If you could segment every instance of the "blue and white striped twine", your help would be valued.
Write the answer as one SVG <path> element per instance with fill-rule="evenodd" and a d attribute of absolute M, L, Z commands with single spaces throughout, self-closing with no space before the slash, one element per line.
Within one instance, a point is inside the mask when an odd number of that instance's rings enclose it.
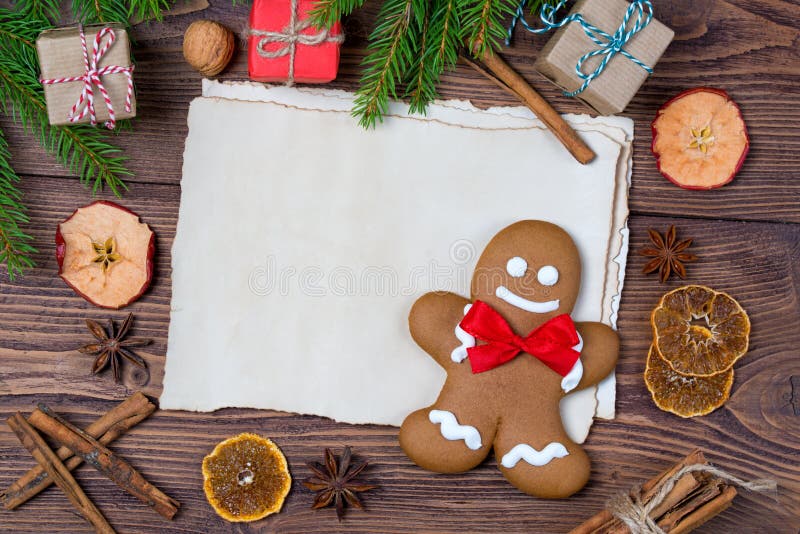
<path fill-rule="evenodd" d="M 636 34 L 644 29 L 651 21 L 653 17 L 653 7 L 650 0 L 633 0 L 626 12 L 620 26 L 613 35 L 609 34 L 586 21 L 580 13 L 571 14 L 560 21 L 555 20 L 556 13 L 566 5 L 567 0 L 560 0 L 555 4 L 545 3 L 541 10 L 540 18 L 544 26 L 540 28 L 534 28 L 524 19 L 524 10 L 527 0 L 522 0 L 519 5 L 509 28 L 506 40 L 506 45 L 510 43 L 513 31 L 518 22 L 522 24 L 525 29 L 534 34 L 541 34 L 559 28 L 573 22 L 578 22 L 588 37 L 600 47 L 583 55 L 576 64 L 576 72 L 579 77 L 584 80 L 582 84 L 577 90 L 563 93 L 567 96 L 573 97 L 586 90 L 590 83 L 604 71 L 608 64 L 617 54 L 621 54 L 644 69 L 648 74 L 652 74 L 653 69 L 626 51 L 624 47 Z M 587 74 L 583 72 L 583 65 L 586 61 L 595 56 L 603 56 L 601 61 L 593 71 Z M 629 30 L 628 25 L 635 16 L 635 22 Z"/>

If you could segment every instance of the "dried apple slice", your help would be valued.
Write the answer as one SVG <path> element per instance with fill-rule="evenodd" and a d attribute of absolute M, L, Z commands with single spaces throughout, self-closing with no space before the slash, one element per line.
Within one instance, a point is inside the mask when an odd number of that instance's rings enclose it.
<path fill-rule="evenodd" d="M 88 301 L 100 307 L 116 309 L 126 306 L 139 298 L 149 286 L 153 273 L 153 258 L 155 250 L 155 236 L 147 224 L 140 222 L 138 215 L 127 209 L 109 201 L 98 201 L 78 209 L 67 219 L 59 224 L 56 235 L 56 254 L 61 278 L 79 295 Z"/>
<path fill-rule="evenodd" d="M 668 180 L 685 189 L 714 189 L 729 183 L 739 171 L 749 150 L 749 141 L 746 127 L 739 108 L 724 91 L 710 88 L 696 88 L 681 93 L 662 106 L 652 124 L 652 151 L 656 158 L 659 170 Z"/>

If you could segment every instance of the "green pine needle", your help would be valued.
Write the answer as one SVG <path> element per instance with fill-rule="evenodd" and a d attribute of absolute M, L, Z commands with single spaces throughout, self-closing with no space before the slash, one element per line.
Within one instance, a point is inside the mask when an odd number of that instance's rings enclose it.
<path fill-rule="evenodd" d="M 316 4 L 309 15 L 314 25 L 323 28 L 329 28 L 343 17 L 348 15 L 365 3 L 365 0 L 317 0 Z"/>
<path fill-rule="evenodd" d="M 504 21 L 515 12 L 518 3 L 513 0 L 474 0 L 466 3 L 465 8 L 460 15 L 463 30 L 462 37 L 468 48 L 480 60 L 489 50 L 499 50 L 507 31 Z"/>
<path fill-rule="evenodd" d="M 25 207 L 22 203 L 22 195 L 16 184 L 21 180 L 11 166 L 10 161 L 11 157 L 5 139 L 0 130 L 0 263 L 5 263 L 9 278 L 12 282 L 15 277 L 34 265 L 31 255 L 37 251 L 31 244 L 32 238 L 20 228 L 29 222 Z"/>
<path fill-rule="evenodd" d="M 118 23 L 127 25 L 131 19 L 142 20 L 147 20 L 151 19 L 162 20 L 163 12 L 173 4 L 172 0 L 72 0 L 72 8 L 74 19 L 89 23 Z"/>
<path fill-rule="evenodd" d="M 431 3 L 424 1 L 414 7 L 415 19 L 412 24 L 419 35 L 412 57 L 412 62 L 407 73 L 405 97 L 409 97 L 409 113 L 415 113 L 424 114 L 428 104 L 436 98 L 436 87 L 441 71 L 430 67 L 429 63 L 433 61 L 431 51 L 431 46 L 429 28 Z"/>
<path fill-rule="evenodd" d="M 555 5 L 558 0 L 527 0 L 524 7 L 528 9 L 531 15 L 538 17 L 541 12 L 541 9 L 546 5 Z"/>
<path fill-rule="evenodd" d="M 434 67 L 438 69 L 453 68 L 457 62 L 459 50 L 462 46 L 460 38 L 462 32 L 460 19 L 458 17 L 458 10 L 459 4 L 458 0 L 445 0 L 435 2 L 429 30 L 432 36 L 431 40 L 434 45 L 430 50 L 434 63 Z"/>
<path fill-rule="evenodd" d="M 356 93 L 353 112 L 362 127 L 371 129 L 387 113 L 389 97 L 397 99 L 397 87 L 413 62 L 414 54 L 418 49 L 419 43 L 410 29 L 414 15 L 414 4 L 426 0 L 385 0 L 378 17 L 378 23 L 370 38 L 369 53 L 363 63 L 364 71 L 361 78 L 360 87 Z"/>
<path fill-rule="evenodd" d="M 89 24 L 95 24 L 119 22 L 127 22 L 129 9 L 120 2 L 103 0 L 72 0 L 72 13 L 74 18 Z"/>
<path fill-rule="evenodd" d="M 409 99 L 409 112 L 424 114 L 428 104 L 437 97 L 436 88 L 444 71 L 455 67 L 460 50 L 465 47 L 479 58 L 491 50 L 499 50 L 506 37 L 506 24 L 515 11 L 519 0 L 383 0 L 376 27 L 369 38 L 368 55 L 362 63 L 363 73 L 354 106 L 354 113 L 363 127 L 369 128 L 381 121 L 388 108 L 390 98 L 397 98 L 398 93 Z M 318 0 L 312 14 L 317 25 L 329 26 L 363 4 L 365 0 Z M 528 0 L 539 4 L 556 0 Z"/>

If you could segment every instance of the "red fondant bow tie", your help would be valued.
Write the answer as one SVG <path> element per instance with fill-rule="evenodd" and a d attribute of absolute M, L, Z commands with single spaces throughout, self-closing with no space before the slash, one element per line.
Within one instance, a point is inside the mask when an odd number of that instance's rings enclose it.
<path fill-rule="evenodd" d="M 579 343 L 579 338 L 573 322 L 568 314 L 559 315 L 535 329 L 526 338 L 516 334 L 501 315 L 485 302 L 476 301 L 459 325 L 465 332 L 487 343 L 469 348 L 467 350 L 473 373 L 479 373 L 493 369 L 513 359 L 522 351 L 534 356 L 550 368 L 562 376 L 566 376 L 581 354 L 572 348 Z"/>

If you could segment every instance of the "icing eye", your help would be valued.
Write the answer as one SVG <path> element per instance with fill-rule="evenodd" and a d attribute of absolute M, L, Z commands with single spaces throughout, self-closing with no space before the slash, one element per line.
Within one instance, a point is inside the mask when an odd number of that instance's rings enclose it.
<path fill-rule="evenodd" d="M 517 278 L 523 277 L 527 270 L 528 266 L 527 261 L 520 257 L 514 257 L 509 259 L 506 266 L 506 269 L 510 276 Z"/>
<path fill-rule="evenodd" d="M 551 286 L 556 284 L 558 280 L 559 276 L 558 270 L 552 266 L 548 265 L 543 267 L 538 271 L 537 275 L 537 279 L 539 283 L 545 286 Z"/>

